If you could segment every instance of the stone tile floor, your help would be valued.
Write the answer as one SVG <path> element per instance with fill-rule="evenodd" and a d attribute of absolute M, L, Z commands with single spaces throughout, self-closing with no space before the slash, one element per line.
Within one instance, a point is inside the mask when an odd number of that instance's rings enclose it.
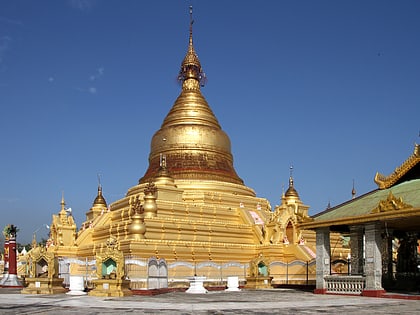
<path fill-rule="evenodd" d="M 372 298 L 356 296 L 318 295 L 308 292 L 291 289 L 255 290 L 245 290 L 238 292 L 210 291 L 206 294 L 188 294 L 184 292 L 174 292 L 151 296 L 135 296 L 119 298 L 102 298 L 87 296 L 73 296 L 64 294 L 58 295 L 22 295 L 18 289 L 0 288 L 0 314 L 147 314 L 181 315 L 192 314 L 203 315 L 264 314 L 338 314 L 342 315 L 351 314 L 420 314 L 420 300 L 415 300 Z"/>

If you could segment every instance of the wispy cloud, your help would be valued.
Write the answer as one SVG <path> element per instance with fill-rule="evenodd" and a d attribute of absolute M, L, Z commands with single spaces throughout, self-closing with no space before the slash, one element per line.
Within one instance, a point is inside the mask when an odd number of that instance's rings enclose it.
<path fill-rule="evenodd" d="M 13 19 L 8 18 L 3 16 L 0 16 L 0 23 L 13 25 L 22 26 L 23 26 L 23 22 L 19 20 Z"/>
<path fill-rule="evenodd" d="M 98 91 L 96 87 L 90 86 L 92 87 L 87 88 L 75 87 L 74 89 L 80 92 L 92 94 L 93 95 L 97 93 Z"/>
<path fill-rule="evenodd" d="M 83 11 L 87 11 L 94 7 L 95 3 L 96 5 L 97 0 L 69 0 L 69 3 L 72 8 L 77 9 Z"/>
<path fill-rule="evenodd" d="M 10 197 L 12 198 L 1 198 L 0 201 L 2 203 L 12 204 L 16 203 L 20 201 L 20 199 L 15 197 Z"/>
<path fill-rule="evenodd" d="M 84 87 L 74 87 L 75 90 L 85 93 L 90 93 L 88 94 L 94 95 L 98 93 L 98 88 L 94 85 L 98 84 L 95 82 L 102 77 L 103 76 L 104 76 L 105 71 L 103 66 L 100 66 L 100 67 L 96 69 L 94 73 L 90 75 L 88 79 L 90 82 L 88 88 L 87 86 L 83 84 Z M 55 80 L 53 77 L 49 77 L 49 82 L 53 82 Z"/>
<path fill-rule="evenodd" d="M 0 63 L 2 63 L 4 56 L 7 50 L 9 50 L 10 46 L 11 38 L 8 36 L 4 36 L 0 37 Z"/>
<path fill-rule="evenodd" d="M 104 67 L 99 67 L 96 72 L 96 73 L 91 75 L 89 78 L 91 81 L 94 81 L 98 79 L 104 75 Z"/>

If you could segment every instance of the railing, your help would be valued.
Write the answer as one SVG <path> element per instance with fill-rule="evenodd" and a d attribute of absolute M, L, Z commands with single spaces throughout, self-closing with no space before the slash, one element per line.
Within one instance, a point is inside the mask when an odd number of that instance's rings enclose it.
<path fill-rule="evenodd" d="M 357 295 L 361 294 L 365 286 L 365 278 L 362 276 L 353 276 L 347 275 L 349 276 L 339 275 L 332 275 L 330 276 L 325 276 L 324 279 L 326 283 L 326 287 L 327 293 L 340 294 L 353 294 Z"/>
<path fill-rule="evenodd" d="M 306 261 L 296 260 L 289 262 L 275 261 L 270 264 L 271 271 L 269 275 L 273 277 L 273 283 L 280 285 L 306 285 L 315 284 L 316 278 L 316 260 Z"/>

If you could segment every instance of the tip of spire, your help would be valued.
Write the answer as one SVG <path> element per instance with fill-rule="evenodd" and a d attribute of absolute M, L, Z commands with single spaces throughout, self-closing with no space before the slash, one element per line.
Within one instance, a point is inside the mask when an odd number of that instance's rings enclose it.
<path fill-rule="evenodd" d="M 198 81 L 199 86 L 204 86 L 206 82 L 206 78 L 205 74 L 202 69 L 200 62 L 196 53 L 193 46 L 193 26 L 192 28 L 194 22 L 192 14 L 192 6 L 189 7 L 190 21 L 189 40 L 189 44 L 187 54 L 184 59 L 181 65 L 181 69 L 178 76 L 179 81 L 183 83 L 189 79 L 193 79 Z M 193 86 L 195 87 L 196 82 Z"/>
<path fill-rule="evenodd" d="M 294 187 L 293 172 L 293 167 L 291 164 L 290 169 L 289 186 L 285 194 L 286 197 L 294 197 L 299 198 L 299 197 L 298 193 Z"/>
<path fill-rule="evenodd" d="M 101 174 L 98 173 L 97 175 L 98 183 L 98 189 L 101 188 L 99 189 L 103 188 L 101 186 Z"/>
<path fill-rule="evenodd" d="M 190 21 L 191 26 L 193 23 L 193 16 L 192 18 L 193 11 L 193 7 L 191 4 L 189 7 Z"/>
<path fill-rule="evenodd" d="M 62 192 L 62 194 L 61 203 L 59 204 L 64 205 L 65 205 L 64 192 L 63 190 Z"/>
<path fill-rule="evenodd" d="M 60 212 L 63 213 L 65 213 L 65 207 L 66 205 L 64 197 L 64 191 L 62 191 L 62 196 L 60 204 L 61 206 Z"/>
<path fill-rule="evenodd" d="M 189 44 L 192 45 L 193 43 L 193 22 L 194 24 L 193 15 L 193 7 L 191 6 L 189 7 L 190 21 L 190 31 Z"/>
<path fill-rule="evenodd" d="M 293 165 L 291 165 L 289 169 L 290 173 L 289 180 L 289 186 L 292 187 L 293 187 Z"/>

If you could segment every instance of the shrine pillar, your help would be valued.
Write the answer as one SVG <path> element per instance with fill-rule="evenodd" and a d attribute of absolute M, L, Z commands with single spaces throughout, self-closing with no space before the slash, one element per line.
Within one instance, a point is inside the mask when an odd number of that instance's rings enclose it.
<path fill-rule="evenodd" d="M 391 229 L 386 229 L 386 233 L 385 235 L 383 247 L 384 255 L 382 255 L 384 261 L 383 262 L 383 284 L 384 288 L 391 288 L 393 287 L 395 282 L 394 275 L 393 252 L 393 230 Z"/>
<path fill-rule="evenodd" d="M 4 274 L 4 275 L 0 282 L 0 287 L 23 287 L 22 282 L 18 279 L 17 274 L 17 249 L 16 238 L 17 228 L 13 225 L 7 225 L 3 232 L 4 236 L 8 240 L 6 248 L 6 241 L 5 244 L 5 264 L 7 260 L 8 266 L 8 272 Z M 7 251 L 7 259 L 6 256 L 6 249 Z"/>
<path fill-rule="evenodd" d="M 8 250 L 9 254 L 8 260 L 9 266 L 8 273 L 12 275 L 17 275 L 17 258 L 16 251 L 17 253 L 16 243 L 16 239 L 15 237 L 11 237 L 9 240 L 9 246 Z"/>
<path fill-rule="evenodd" d="M 350 238 L 351 258 L 351 262 L 350 266 L 352 275 L 363 275 L 363 254 L 364 250 L 363 237 L 364 237 L 363 226 L 350 226 Z"/>
<path fill-rule="evenodd" d="M 330 258 L 331 254 L 330 249 L 330 231 L 328 227 L 324 227 L 322 228 L 317 228 L 316 231 L 316 287 L 314 293 L 317 294 L 325 294 L 327 290 L 325 279 L 325 276 L 328 276 L 330 273 Z"/>
<path fill-rule="evenodd" d="M 367 296 L 378 297 L 382 295 L 385 291 L 382 286 L 382 260 L 381 253 L 382 243 L 380 223 L 377 222 L 365 224 L 365 269 L 366 281 L 365 288 L 362 293 L 362 295 Z"/>
<path fill-rule="evenodd" d="M 9 240 L 10 239 L 6 238 L 4 244 L 4 272 L 2 273 L 6 274 L 8 273 L 9 265 Z"/>

